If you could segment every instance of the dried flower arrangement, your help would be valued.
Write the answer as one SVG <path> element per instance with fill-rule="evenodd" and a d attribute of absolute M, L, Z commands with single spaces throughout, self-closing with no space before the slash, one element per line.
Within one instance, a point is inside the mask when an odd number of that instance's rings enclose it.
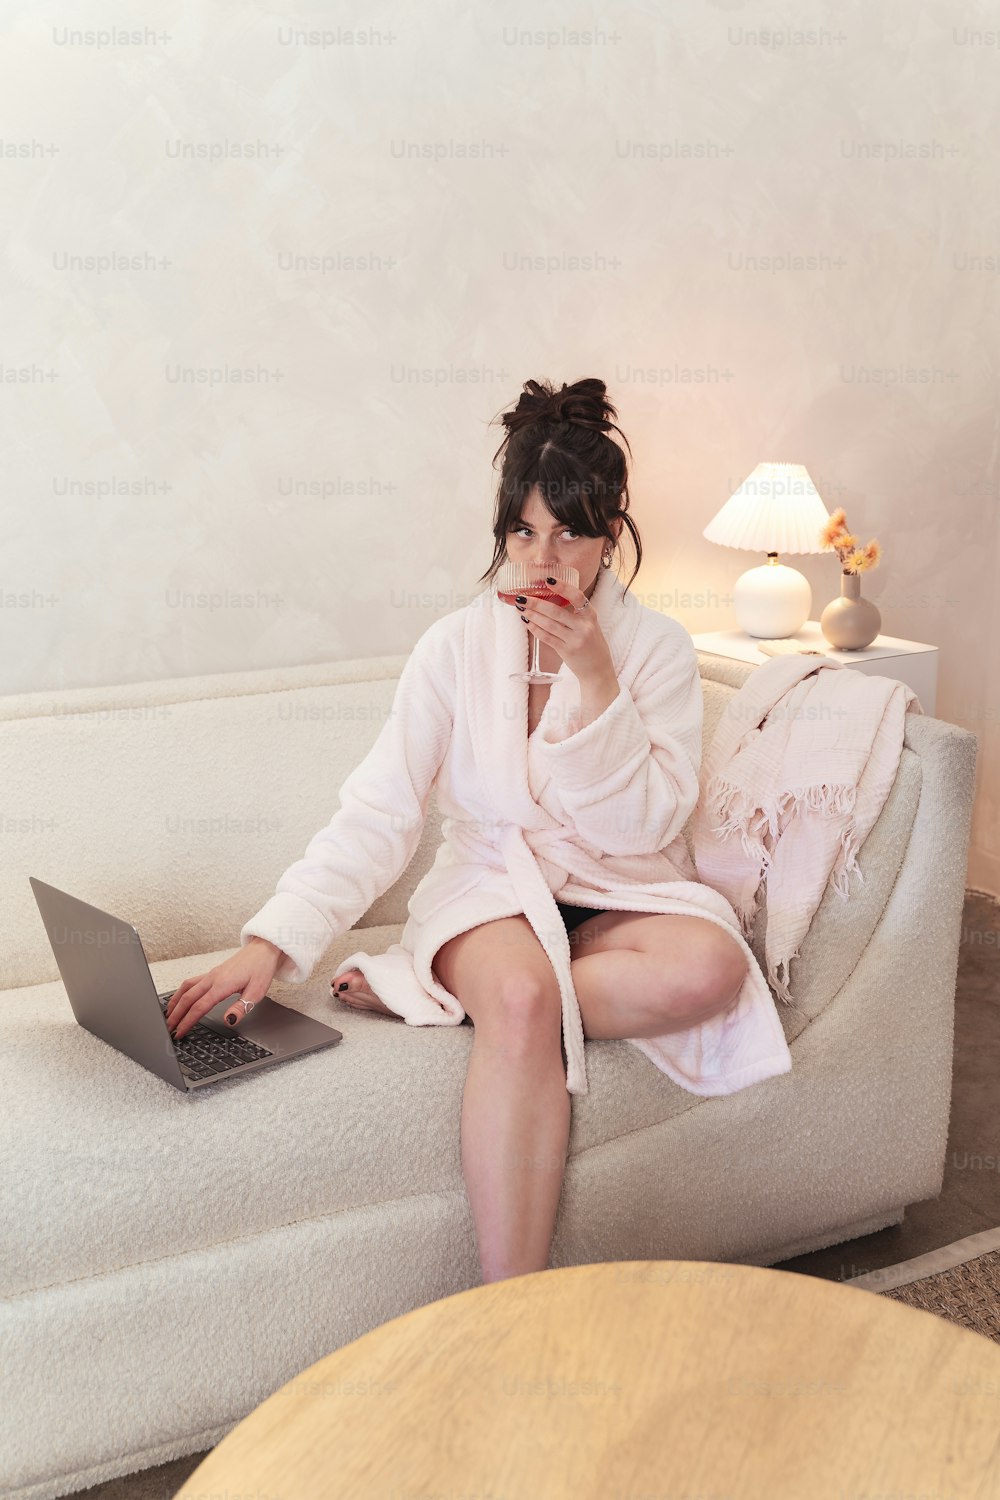
<path fill-rule="evenodd" d="M 865 547 L 858 549 L 857 538 L 847 530 L 845 509 L 838 507 L 822 531 L 820 540 L 823 548 L 836 550 L 844 573 L 858 573 L 877 566 L 881 557 L 881 546 L 874 537 Z"/>

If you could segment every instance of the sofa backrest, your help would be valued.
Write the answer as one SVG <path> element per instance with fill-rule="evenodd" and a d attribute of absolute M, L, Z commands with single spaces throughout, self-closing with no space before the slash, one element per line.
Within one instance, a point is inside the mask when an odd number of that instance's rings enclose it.
<path fill-rule="evenodd" d="M 58 971 L 27 876 L 32 875 L 136 925 L 149 961 L 236 948 L 240 927 L 267 899 L 284 868 L 301 856 L 310 837 L 337 811 L 339 786 L 375 740 L 388 715 L 405 655 L 0 698 L 0 772 L 7 792 L 5 854 L 0 871 L 0 902 L 8 927 L 0 956 L 0 983 L 5 987 L 57 979 Z M 405 919 L 406 897 L 400 889 L 382 898 L 363 921 Z"/>
<path fill-rule="evenodd" d="M 27 878 L 31 874 L 137 926 L 149 961 L 234 949 L 242 925 L 272 893 L 278 877 L 337 810 L 339 786 L 373 743 L 389 712 L 404 655 L 0 698 L 0 773 L 7 791 L 0 900 L 6 923 L 0 959 L 0 988 L 57 980 L 57 967 Z M 807 975 L 829 998 L 853 967 L 882 911 L 901 861 L 919 797 L 920 756 L 904 748 L 897 782 L 859 857 L 866 883 L 844 904 L 828 889 L 792 979 L 792 994 Z M 433 792 L 421 840 L 410 866 L 355 924 L 360 928 L 406 922 L 406 902 L 441 841 L 440 817 Z M 705 748 L 726 702 L 754 668 L 698 654 L 705 696 Z M 762 962 L 765 905 L 750 943 Z"/>

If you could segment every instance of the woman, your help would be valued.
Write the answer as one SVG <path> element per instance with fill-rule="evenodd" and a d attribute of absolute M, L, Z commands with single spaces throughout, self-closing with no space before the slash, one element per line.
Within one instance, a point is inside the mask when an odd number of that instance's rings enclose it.
<path fill-rule="evenodd" d="M 332 987 L 345 1005 L 422 1024 L 455 1024 L 468 1015 L 475 1029 L 461 1116 L 462 1157 L 484 1282 L 547 1268 L 568 1143 L 572 1092 L 586 1092 L 582 1039 L 630 1039 L 665 1072 L 697 1093 L 726 1093 L 792 1066 L 772 998 L 725 898 L 699 882 L 680 832 L 698 799 L 703 697 L 693 643 L 679 622 L 637 603 L 609 569 L 624 524 L 643 553 L 628 511 L 627 466 L 603 382 L 589 378 L 560 389 L 528 380 L 514 410 L 506 413 L 490 581 L 504 560 L 572 565 L 580 587 L 561 586 L 571 609 L 525 596 L 514 611 L 491 592 L 435 621 L 417 642 L 399 680 L 391 718 L 368 755 L 341 787 L 341 809 L 279 881 L 275 895 L 241 931 L 241 950 L 207 974 L 184 981 L 170 1001 L 168 1020 L 178 1038 L 219 1001 L 240 993 L 225 1014 L 234 1023 L 265 995 L 274 978 L 303 981 L 326 949 L 401 875 L 418 845 L 431 786 L 437 786 L 445 834 L 436 859 L 411 896 L 403 938 L 381 955 L 354 954 L 340 965 Z M 539 638 L 542 669 L 561 672 L 555 684 L 525 687 L 508 676 L 527 664 L 531 634 Z"/>

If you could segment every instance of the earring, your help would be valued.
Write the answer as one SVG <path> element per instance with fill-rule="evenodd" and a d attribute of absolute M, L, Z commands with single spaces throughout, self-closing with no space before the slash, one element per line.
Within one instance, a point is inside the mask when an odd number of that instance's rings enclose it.
<path fill-rule="evenodd" d="M 602 553 L 602 557 L 601 561 L 603 567 L 607 568 L 611 566 L 612 558 L 612 552 L 607 550 Z"/>

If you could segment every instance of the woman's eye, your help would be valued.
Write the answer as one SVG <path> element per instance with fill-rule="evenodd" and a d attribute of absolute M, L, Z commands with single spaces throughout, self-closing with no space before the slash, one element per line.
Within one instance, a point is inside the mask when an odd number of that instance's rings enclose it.
<path fill-rule="evenodd" d="M 571 528 L 565 528 L 563 535 L 569 535 L 574 539 L 579 539 L 578 534 Z M 525 531 L 530 531 L 530 527 L 524 526 L 514 528 L 514 534 L 519 534 Z"/>

